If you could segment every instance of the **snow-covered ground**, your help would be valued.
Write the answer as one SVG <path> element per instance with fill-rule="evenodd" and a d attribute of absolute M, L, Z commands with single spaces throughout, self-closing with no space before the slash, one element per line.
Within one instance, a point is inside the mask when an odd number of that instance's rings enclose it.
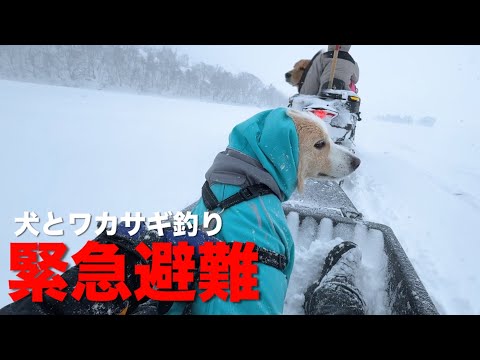
<path fill-rule="evenodd" d="M 257 108 L 223 105 L 194 101 L 4 81 L 0 81 L 0 156 L 2 167 L 2 185 L 0 189 L 0 307 L 10 302 L 8 280 L 15 279 L 15 273 L 9 271 L 10 241 L 59 241 L 67 243 L 70 256 L 80 249 L 85 241 L 94 237 L 94 225 L 85 234 L 78 237 L 73 233 L 78 227 L 67 222 L 70 213 L 89 213 L 95 216 L 107 211 L 120 217 L 127 211 L 140 211 L 147 217 L 159 212 L 180 210 L 198 198 L 205 173 L 217 153 L 226 147 L 230 128 L 261 110 Z M 480 252 L 476 224 L 480 214 L 480 144 L 475 140 L 479 126 L 456 117 L 446 118 L 437 117 L 433 127 L 379 121 L 375 122 L 371 105 L 363 108 L 363 121 L 357 127 L 357 152 L 363 163 L 346 187 L 346 192 L 367 220 L 386 224 L 393 229 L 440 312 L 448 314 L 480 313 L 480 281 L 477 257 Z M 34 225 L 42 234 L 37 238 L 27 233 L 16 239 L 14 233 L 18 227 L 13 218 L 24 216 L 23 211 L 35 211 L 41 219 L 40 225 Z M 44 236 L 42 226 L 46 223 L 48 211 L 53 211 L 56 217 L 63 217 L 64 223 L 53 228 L 64 229 L 65 235 L 60 237 Z M 317 251 L 321 252 L 326 243 L 312 239 L 310 243 L 297 250 L 306 262 Z M 299 313 L 298 298 L 300 291 L 289 291 L 289 300 L 294 306 L 286 306 L 286 313 Z M 365 269 L 379 263 L 365 258 Z M 299 288 L 303 286 L 292 277 L 292 286 Z M 365 237 L 359 235 L 358 242 L 364 241 Z M 382 301 L 372 298 L 370 302 Z"/>
<path fill-rule="evenodd" d="M 453 314 L 480 314 L 480 265 L 477 258 L 480 250 L 478 222 L 480 214 L 480 146 L 478 139 L 479 124 L 475 127 L 467 127 L 459 117 L 439 119 L 434 127 L 415 126 L 371 121 L 366 121 L 357 127 L 358 156 L 362 159 L 362 163 L 352 180 L 355 186 L 345 189 L 352 201 L 368 220 L 386 224 L 393 229 L 440 313 Z"/>

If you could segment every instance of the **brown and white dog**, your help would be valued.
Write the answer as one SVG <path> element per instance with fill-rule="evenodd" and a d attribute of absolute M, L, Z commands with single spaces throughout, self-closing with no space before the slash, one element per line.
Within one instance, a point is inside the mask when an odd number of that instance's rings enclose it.
<path fill-rule="evenodd" d="M 304 182 L 306 178 L 332 179 L 345 177 L 357 169 L 360 164 L 360 159 L 344 148 L 336 144 L 331 140 L 326 127 L 318 117 L 311 113 L 290 109 L 287 114 L 292 118 L 296 127 L 299 139 L 299 151 L 298 184 L 297 186 L 299 191 L 303 191 Z"/>
<path fill-rule="evenodd" d="M 303 59 L 295 63 L 294 68 L 286 73 L 285 74 L 285 78 L 286 82 L 293 86 L 298 86 L 306 69 L 309 67 L 311 60 Z"/>
<path fill-rule="evenodd" d="M 260 113 L 237 125 L 229 136 L 230 153 L 224 153 L 216 165 L 212 165 L 206 175 L 207 179 L 212 181 L 211 189 L 218 201 L 222 201 L 239 191 L 248 178 L 260 178 L 259 172 L 268 172 L 272 179 L 263 173 L 263 184 L 278 181 L 274 187 L 282 188 L 283 197 L 270 194 L 242 201 L 221 212 L 222 226 L 221 231 L 215 236 L 227 242 L 247 240 L 285 257 L 287 265 L 282 270 L 260 262 L 257 277 L 261 296 L 257 300 L 234 303 L 215 298 L 206 303 L 196 300 L 192 306 L 192 314 L 208 315 L 219 314 L 263 314 L 282 314 L 289 278 L 294 265 L 294 241 L 289 229 L 281 202 L 290 196 L 295 188 L 302 192 L 306 178 L 329 179 L 342 178 L 352 173 L 360 164 L 360 159 L 348 151 L 333 143 L 322 120 L 312 113 L 290 109 L 278 108 Z M 207 209 L 202 198 L 192 210 L 192 214 L 203 214 Z M 294 146 L 298 146 L 298 157 L 296 162 L 292 158 L 292 151 Z M 235 167 L 236 159 L 248 163 Z"/>

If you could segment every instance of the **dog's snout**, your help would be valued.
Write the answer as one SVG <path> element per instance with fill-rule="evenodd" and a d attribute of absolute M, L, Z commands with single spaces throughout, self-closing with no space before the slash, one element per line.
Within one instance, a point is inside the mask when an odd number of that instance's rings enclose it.
<path fill-rule="evenodd" d="M 288 73 L 285 73 L 285 77 L 286 79 L 290 79 L 292 75 L 290 72 L 286 72 Z"/>
<path fill-rule="evenodd" d="M 355 158 L 352 158 L 351 162 L 351 166 L 353 170 L 354 170 L 358 168 L 361 162 L 361 160 L 357 157 L 353 157 Z"/>

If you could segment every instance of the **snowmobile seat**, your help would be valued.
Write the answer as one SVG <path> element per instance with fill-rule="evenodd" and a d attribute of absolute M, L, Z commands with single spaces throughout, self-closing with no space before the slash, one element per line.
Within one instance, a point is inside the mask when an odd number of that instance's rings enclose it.
<path fill-rule="evenodd" d="M 344 81 L 336 78 L 334 78 L 333 81 L 332 89 L 339 90 L 347 90 L 348 88 L 346 86 Z M 321 90 L 326 90 L 330 88 L 328 87 L 329 83 L 324 83 L 322 86 Z"/>

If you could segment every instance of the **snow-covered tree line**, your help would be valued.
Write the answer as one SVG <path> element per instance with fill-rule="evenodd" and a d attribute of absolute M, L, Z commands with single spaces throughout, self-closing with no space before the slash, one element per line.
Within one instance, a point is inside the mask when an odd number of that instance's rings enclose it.
<path fill-rule="evenodd" d="M 244 104 L 270 107 L 286 105 L 288 98 L 271 85 L 267 86 L 255 76 L 245 72 L 233 74 L 218 66 L 213 66 L 203 63 L 191 64 L 187 55 L 179 54 L 172 48 L 164 47 L 104 45 L 0 45 L 0 78 L 13 80 L 28 81 L 75 87 L 84 87 L 104 89 L 120 89 L 131 90 L 143 93 L 153 93 L 166 95 L 198 98 L 216 102 Z"/>

